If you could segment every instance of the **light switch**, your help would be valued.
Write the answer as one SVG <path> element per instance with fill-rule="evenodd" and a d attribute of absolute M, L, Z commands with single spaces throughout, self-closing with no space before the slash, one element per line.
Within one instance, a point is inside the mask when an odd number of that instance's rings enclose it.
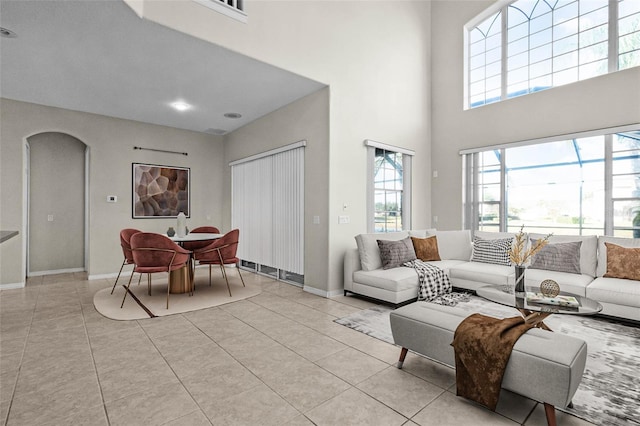
<path fill-rule="evenodd" d="M 55 215 L 51 214 L 47 216 L 47 220 L 50 222 L 53 222 L 54 218 L 54 216 Z"/>
<path fill-rule="evenodd" d="M 320 224 L 320 216 L 313 216 L 313 224 Z"/>
<path fill-rule="evenodd" d="M 346 224 L 350 223 L 350 217 L 346 215 L 340 215 L 338 218 L 338 223 L 341 224 Z"/>

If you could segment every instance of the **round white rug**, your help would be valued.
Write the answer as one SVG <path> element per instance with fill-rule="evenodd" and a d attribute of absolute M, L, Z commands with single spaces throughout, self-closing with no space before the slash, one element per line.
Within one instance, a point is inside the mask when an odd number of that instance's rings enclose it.
<path fill-rule="evenodd" d="M 258 295 L 262 291 L 260 286 L 251 283 L 245 278 L 246 287 L 243 287 L 240 279 L 234 271 L 229 271 L 229 280 L 232 296 L 230 297 L 224 278 L 213 276 L 211 287 L 208 283 L 208 272 L 200 276 L 196 273 L 196 282 L 195 291 L 192 296 L 188 293 L 169 295 L 169 308 L 166 307 L 167 297 L 167 274 L 153 274 L 151 296 L 148 295 L 147 278 L 143 275 L 141 284 L 137 285 L 138 273 L 134 277 L 130 289 L 134 296 L 128 294 L 122 308 L 120 307 L 126 290 L 122 284 L 126 284 L 129 276 L 121 277 L 113 294 L 111 294 L 111 287 L 100 290 L 94 296 L 93 302 L 96 310 L 106 317 L 115 320 L 138 320 L 199 310 L 237 301 Z"/>

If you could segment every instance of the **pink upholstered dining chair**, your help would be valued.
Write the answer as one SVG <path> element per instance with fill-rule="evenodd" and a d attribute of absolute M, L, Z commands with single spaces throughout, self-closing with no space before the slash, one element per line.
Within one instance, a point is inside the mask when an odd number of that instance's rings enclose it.
<path fill-rule="evenodd" d="M 130 244 L 130 240 L 131 236 L 142 231 L 135 229 L 131 228 L 127 228 L 120 231 L 120 240 L 122 251 L 123 251 L 124 259 L 120 269 L 116 280 L 112 288 L 111 294 L 113 294 L 122 271 L 125 265 L 134 265 L 133 257 Z"/>
<path fill-rule="evenodd" d="M 169 272 L 182 268 L 189 262 L 191 252 L 181 247 L 164 235 L 153 233 L 141 232 L 131 236 L 130 243 L 134 264 L 135 265 L 125 292 L 121 306 L 122 308 L 131 283 L 131 279 L 135 272 L 141 273 L 146 273 L 148 277 L 148 287 L 149 295 L 151 295 L 151 274 L 161 272 Z M 168 276 L 167 283 L 167 310 L 169 306 L 169 301 L 170 285 Z"/>
<path fill-rule="evenodd" d="M 182 247 L 188 250 L 193 251 L 203 248 L 212 243 L 210 240 L 208 241 L 188 241 L 183 242 Z M 219 234 L 220 232 L 217 227 L 209 226 L 203 226 L 193 229 L 189 234 L 198 233 L 206 233 Z"/>
<path fill-rule="evenodd" d="M 212 265 L 219 265 L 226 282 L 230 297 L 231 292 L 227 274 L 224 265 L 229 264 L 235 264 L 242 282 L 243 286 L 245 286 L 238 264 L 240 260 L 236 255 L 239 238 L 239 229 L 234 229 L 225 234 L 224 236 L 205 247 L 201 249 L 194 251 L 193 255 L 195 260 L 200 264 L 209 265 L 209 285 L 211 285 L 211 269 Z"/>

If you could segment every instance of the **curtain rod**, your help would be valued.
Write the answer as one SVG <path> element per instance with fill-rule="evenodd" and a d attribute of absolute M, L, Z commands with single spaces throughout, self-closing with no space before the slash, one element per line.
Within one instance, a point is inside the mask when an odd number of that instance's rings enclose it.
<path fill-rule="evenodd" d="M 187 156 L 188 156 L 188 153 L 186 152 L 182 152 L 166 150 L 159 149 L 147 148 L 135 146 L 132 148 L 135 150 L 145 150 L 159 152 L 167 153 L 176 154 Z"/>

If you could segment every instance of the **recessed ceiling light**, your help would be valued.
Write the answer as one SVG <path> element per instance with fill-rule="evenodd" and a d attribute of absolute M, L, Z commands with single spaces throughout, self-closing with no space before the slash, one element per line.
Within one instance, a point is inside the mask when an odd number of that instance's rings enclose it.
<path fill-rule="evenodd" d="M 224 114 L 224 117 L 232 119 L 238 119 L 242 117 L 243 116 L 239 113 L 233 112 L 229 112 Z"/>
<path fill-rule="evenodd" d="M 186 111 L 194 107 L 191 105 L 183 101 L 177 101 L 172 103 L 171 102 L 170 106 L 175 109 L 182 112 L 182 111 Z"/>
<path fill-rule="evenodd" d="M 1 27 L 0 28 L 0 36 L 8 38 L 16 38 L 17 36 L 18 35 L 14 32 L 8 29 Z"/>

